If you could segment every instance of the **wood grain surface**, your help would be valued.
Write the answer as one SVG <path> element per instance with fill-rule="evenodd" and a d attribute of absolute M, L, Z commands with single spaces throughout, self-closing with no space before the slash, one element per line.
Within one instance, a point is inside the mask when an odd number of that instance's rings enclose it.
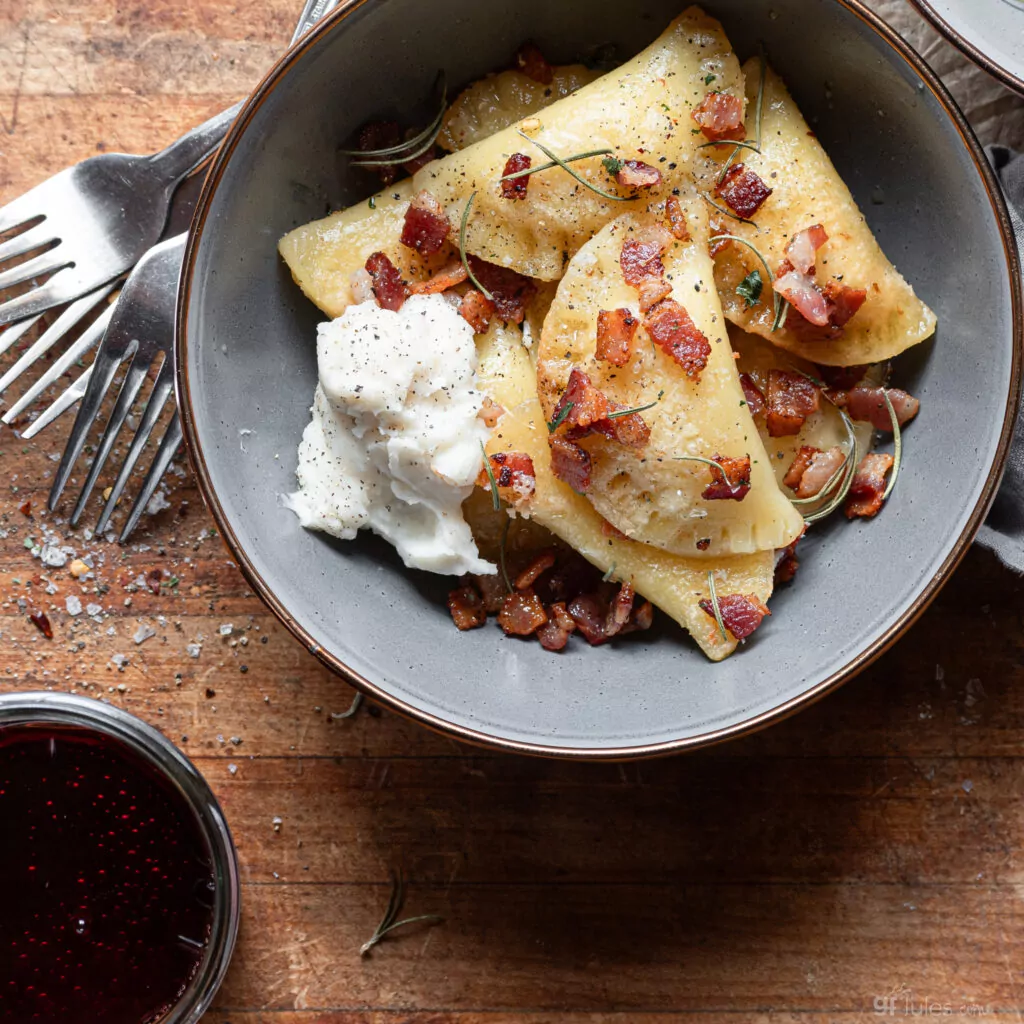
<path fill-rule="evenodd" d="M 200 766 L 222 802 L 238 843 L 244 883 L 243 933 L 230 973 L 206 1024 L 584 1024 L 781 1022 L 807 1024 L 917 1015 L 1020 1020 L 1024 1001 L 1024 799 L 1024 608 L 1021 581 L 976 549 L 913 631 L 865 674 L 819 704 L 766 732 L 696 755 L 623 766 L 552 763 L 474 751 L 371 706 L 342 721 L 353 694 L 294 642 L 249 591 L 206 515 L 184 460 L 168 479 L 164 503 L 126 548 L 66 527 L 67 508 L 46 515 L 45 498 L 69 424 L 65 420 L 29 444 L 5 427 L 0 437 L 0 691 L 53 688 L 105 698 L 155 723 Z M 150 2 L 6 0 L 0 7 L 0 203 L 75 160 L 103 150 L 151 151 L 247 92 L 290 35 L 296 0 Z M 879 0 L 962 88 L 982 97 L 988 138 L 1024 122 L 1024 105 L 981 76 L 964 80 L 963 64 L 892 0 Z M 442 924 L 415 928 L 359 957 L 388 899 L 390 870 L 401 867 L 408 878 L 407 913 L 440 913 Z M 28 619 L 34 609 L 46 612 L 55 634 L 48 640 Z M 92 566 L 76 579 L 65 546 Z M 51 562 L 48 567 L 31 549 L 43 541 Z"/>

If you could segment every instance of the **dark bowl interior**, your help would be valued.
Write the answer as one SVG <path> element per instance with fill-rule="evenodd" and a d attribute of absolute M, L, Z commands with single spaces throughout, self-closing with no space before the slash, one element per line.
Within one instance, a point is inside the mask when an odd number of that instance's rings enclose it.
<path fill-rule="evenodd" d="M 937 338 L 897 362 L 897 378 L 922 399 L 922 412 L 909 430 L 900 483 L 884 514 L 874 521 L 828 523 L 806 539 L 798 583 L 775 595 L 772 617 L 744 650 L 715 666 L 671 623 L 621 644 L 593 650 L 578 642 L 556 657 L 532 643 L 507 639 L 494 627 L 459 635 L 444 606 L 449 580 L 404 570 L 390 548 L 370 535 L 345 545 L 302 530 L 277 497 L 293 489 L 296 454 L 316 379 L 315 328 L 319 314 L 293 284 L 274 247 L 290 228 L 365 197 L 374 187 L 361 172 L 343 173 L 336 147 L 369 117 L 420 115 L 438 67 L 457 85 L 505 65 L 520 41 L 530 37 L 558 62 L 613 50 L 624 59 L 651 41 L 681 8 L 668 0 L 640 0 L 632 5 L 592 0 L 527 0 L 497 7 L 474 0 L 367 0 L 349 5 L 271 74 L 240 119 L 209 178 L 194 233 L 179 317 L 179 387 L 190 448 L 206 494 L 235 553 L 261 595 L 314 652 L 379 697 L 426 722 L 471 738 L 537 752 L 607 757 L 649 754 L 707 742 L 771 720 L 852 675 L 905 629 L 951 571 L 976 529 L 997 482 L 1019 386 L 1014 321 L 1019 296 L 1005 216 L 976 144 L 926 70 L 918 71 L 864 13 L 835 0 L 710 0 L 706 9 L 721 19 L 742 60 L 762 42 L 860 203 L 884 249 L 940 317 Z"/>

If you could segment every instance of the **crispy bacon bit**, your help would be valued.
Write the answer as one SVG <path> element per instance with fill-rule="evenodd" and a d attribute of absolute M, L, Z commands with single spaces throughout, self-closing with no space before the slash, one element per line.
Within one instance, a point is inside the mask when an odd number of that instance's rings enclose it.
<path fill-rule="evenodd" d="M 670 195 L 666 202 L 666 216 L 670 232 L 678 241 L 689 242 L 691 238 L 686 219 L 685 213 L 678 197 Z"/>
<path fill-rule="evenodd" d="M 554 78 L 554 69 L 534 43 L 528 41 L 521 46 L 515 56 L 515 66 L 531 79 L 545 85 L 550 85 Z"/>
<path fill-rule="evenodd" d="M 547 609 L 549 621 L 537 630 L 537 637 L 543 647 L 550 651 L 559 651 L 565 647 L 571 635 L 576 629 L 576 623 L 568 613 L 564 602 L 555 602 Z"/>
<path fill-rule="evenodd" d="M 578 493 L 585 494 L 591 485 L 591 457 L 582 447 L 559 436 L 550 436 L 549 441 L 551 452 L 551 467 L 554 475 Z"/>
<path fill-rule="evenodd" d="M 467 280 L 467 273 L 460 259 L 448 264 L 427 280 L 410 284 L 410 294 L 433 294 L 442 293 L 462 283 Z"/>
<path fill-rule="evenodd" d="M 45 612 L 41 611 L 32 611 L 29 616 L 30 620 L 48 640 L 53 638 L 53 630 L 49 619 Z"/>
<path fill-rule="evenodd" d="M 536 287 L 530 279 L 510 269 L 498 266 L 471 255 L 468 259 L 474 276 L 493 297 L 497 313 L 503 320 L 521 324 L 524 318 L 526 305 L 535 293 Z"/>
<path fill-rule="evenodd" d="M 529 636 L 548 621 L 548 615 L 539 599 L 530 587 L 523 591 L 516 591 L 506 597 L 498 617 L 498 623 L 507 635 Z"/>
<path fill-rule="evenodd" d="M 482 596 L 484 608 L 490 614 L 495 614 L 501 611 L 507 591 L 505 584 L 501 576 L 496 574 L 488 575 L 475 575 L 470 578 Z"/>
<path fill-rule="evenodd" d="M 615 179 L 619 185 L 636 189 L 641 188 L 648 188 L 659 185 L 662 181 L 662 175 L 658 169 L 642 161 L 630 159 L 624 161 L 615 175 Z"/>
<path fill-rule="evenodd" d="M 750 636 L 760 625 L 764 617 L 771 615 L 767 606 L 754 595 L 746 595 L 732 594 L 719 597 L 718 603 L 723 623 L 728 631 L 738 640 L 742 640 Z M 698 605 L 709 615 L 714 617 L 714 609 L 710 600 L 702 599 Z"/>
<path fill-rule="evenodd" d="M 401 143 L 401 131 L 397 122 L 383 121 L 376 121 L 365 124 L 360 130 L 357 139 L 357 147 L 362 153 L 391 147 Z M 398 178 L 398 168 L 392 163 L 375 169 L 384 185 L 391 185 Z"/>
<path fill-rule="evenodd" d="M 715 194 L 720 198 L 739 216 L 745 219 L 751 219 L 773 192 L 756 173 L 747 169 L 744 164 L 733 164 L 716 187 Z"/>
<path fill-rule="evenodd" d="M 582 594 L 573 599 L 569 604 L 567 611 L 588 643 L 595 646 L 602 644 L 608 640 L 605 630 L 607 615 L 607 607 L 596 594 Z"/>
<path fill-rule="evenodd" d="M 399 272 L 387 255 L 382 252 L 375 252 L 367 259 L 365 267 L 373 282 L 373 293 L 378 303 L 382 308 L 394 311 L 399 311 L 408 296 L 409 291 Z"/>
<path fill-rule="evenodd" d="M 795 577 L 800 563 L 796 555 L 797 544 L 800 537 L 785 548 L 781 557 L 775 567 L 774 580 L 776 585 L 791 582 Z"/>
<path fill-rule="evenodd" d="M 671 283 L 662 278 L 647 278 L 638 285 L 639 303 L 641 313 L 645 314 L 656 305 L 671 294 L 673 289 Z"/>
<path fill-rule="evenodd" d="M 794 269 L 787 269 L 788 262 L 780 269 L 786 271 L 773 281 L 773 289 L 784 299 L 806 320 L 811 324 L 818 327 L 829 327 L 835 306 L 828 300 L 811 277 Z"/>
<path fill-rule="evenodd" d="M 497 424 L 506 411 L 500 404 L 493 401 L 489 396 L 485 396 L 480 410 L 477 415 L 486 426 L 493 429 Z"/>
<path fill-rule="evenodd" d="M 751 415 L 755 416 L 760 414 L 765 409 L 765 398 L 763 393 L 749 374 L 743 373 L 739 376 L 746 403 Z"/>
<path fill-rule="evenodd" d="M 866 365 L 857 365 L 849 367 L 838 367 L 824 366 L 818 367 L 818 376 L 832 389 L 838 391 L 845 391 L 853 388 L 862 381 L 870 367 Z"/>
<path fill-rule="evenodd" d="M 702 493 L 703 500 L 731 500 L 742 501 L 750 490 L 750 481 L 751 461 L 749 456 L 739 457 L 727 457 L 716 454 L 711 458 L 721 469 L 717 470 L 707 469 L 711 475 L 711 482 Z"/>
<path fill-rule="evenodd" d="M 413 199 L 405 214 L 403 230 L 400 238 L 401 244 L 416 251 L 424 257 L 430 256 L 440 251 L 451 230 L 451 225 L 440 202 L 427 190 L 421 190 Z"/>
<path fill-rule="evenodd" d="M 620 308 L 612 311 L 599 311 L 597 325 L 596 358 L 620 367 L 630 359 L 633 341 L 639 322 L 628 308 Z"/>
<path fill-rule="evenodd" d="M 746 135 L 743 117 L 744 104 L 742 98 L 719 92 L 708 92 L 700 104 L 694 109 L 691 116 L 709 141 L 742 141 Z"/>
<path fill-rule="evenodd" d="M 847 457 L 840 446 L 834 446 L 826 451 L 809 446 L 802 446 L 784 478 L 784 484 L 795 492 L 797 499 L 805 499 L 815 497 L 825 497 L 824 489 L 845 463 Z"/>
<path fill-rule="evenodd" d="M 476 334 L 486 333 L 496 310 L 495 304 L 489 300 L 480 292 L 475 289 L 469 289 L 462 298 L 459 308 L 460 315 L 468 322 Z"/>
<path fill-rule="evenodd" d="M 567 386 L 553 412 L 552 422 L 562 422 L 571 427 L 588 427 L 596 421 L 605 419 L 612 409 L 609 401 L 602 391 L 593 385 L 588 375 L 575 367 L 571 372 Z M 566 411 L 571 402 L 571 408 Z"/>
<path fill-rule="evenodd" d="M 650 601 L 645 601 L 638 607 L 634 607 L 629 626 L 622 632 L 629 632 L 634 630 L 643 631 L 650 629 L 653 623 L 654 609 Z"/>
<path fill-rule="evenodd" d="M 815 456 L 821 454 L 822 450 L 814 446 L 805 445 L 800 447 L 783 480 L 783 484 L 792 490 L 796 490 Z"/>
<path fill-rule="evenodd" d="M 639 449 L 645 447 L 650 438 L 650 428 L 640 413 L 630 413 L 626 415 L 609 417 L 594 423 L 592 429 L 624 446 Z M 621 407 L 614 403 L 611 412 L 621 411 Z"/>
<path fill-rule="evenodd" d="M 830 325 L 835 328 L 843 328 L 858 311 L 866 300 L 867 294 L 866 290 L 849 287 L 834 279 L 830 279 L 825 285 L 823 291 L 825 298 L 832 304 L 834 308 L 830 318 Z"/>
<path fill-rule="evenodd" d="M 659 244 L 657 239 L 642 239 L 631 237 L 624 242 L 620 257 L 620 263 L 625 281 L 630 286 L 637 287 L 647 278 L 659 279 L 664 275 L 665 269 L 661 259 L 661 255 L 665 247 Z"/>
<path fill-rule="evenodd" d="M 478 590 L 471 585 L 467 585 L 450 592 L 448 596 L 448 607 L 457 628 L 462 631 L 473 629 L 482 626 L 486 623 L 487 615 L 483 600 Z"/>
<path fill-rule="evenodd" d="M 554 566 L 556 559 L 555 552 L 549 550 L 538 555 L 515 579 L 513 585 L 516 590 L 525 590 L 533 585 L 542 574 Z"/>
<path fill-rule="evenodd" d="M 696 541 L 696 548 L 701 551 L 705 551 L 709 549 L 711 544 L 711 538 L 703 538 Z"/>
<path fill-rule="evenodd" d="M 609 638 L 622 632 L 629 623 L 636 595 L 633 586 L 628 582 L 624 582 L 615 596 L 611 601 L 605 624 L 605 633 Z"/>
<path fill-rule="evenodd" d="M 603 536 L 611 538 L 624 540 L 628 539 L 626 534 L 624 533 L 607 520 L 602 519 L 601 531 Z"/>
<path fill-rule="evenodd" d="M 501 497 L 514 503 L 530 498 L 535 491 L 536 483 L 535 471 L 532 460 L 528 454 L 520 452 L 499 452 L 488 456 L 489 464 Z M 476 482 L 477 486 L 490 489 L 490 477 L 485 469 L 480 472 Z"/>
<path fill-rule="evenodd" d="M 844 510 L 847 518 L 862 517 L 867 518 L 874 517 L 882 507 L 887 475 L 893 466 L 894 460 L 890 454 L 869 453 L 863 458 L 858 466 L 847 497 Z"/>
<path fill-rule="evenodd" d="M 892 432 L 892 421 L 884 397 L 887 393 L 900 427 L 902 427 L 916 416 L 920 407 L 920 401 L 901 389 L 856 387 L 848 391 L 830 392 L 829 396 L 835 405 L 845 408 L 852 420 L 863 422 L 868 422 L 878 431 Z"/>
<path fill-rule="evenodd" d="M 816 224 L 795 234 L 787 246 L 785 252 L 786 257 L 792 268 L 809 275 L 814 273 L 816 261 L 816 251 L 828 241 L 828 235 L 822 225 Z"/>
<path fill-rule="evenodd" d="M 27 500 L 19 506 L 19 510 L 23 515 L 27 517 L 31 515 L 31 500 Z"/>
<path fill-rule="evenodd" d="M 711 349 L 708 339 L 696 326 L 685 309 L 673 299 L 666 299 L 653 308 L 646 316 L 644 325 L 652 340 L 680 365 L 688 377 L 696 383 L 707 364 Z"/>
<path fill-rule="evenodd" d="M 769 435 L 773 437 L 790 436 L 798 433 L 809 415 L 817 411 L 820 405 L 820 393 L 816 385 L 801 375 L 773 368 L 769 373 L 767 401 L 767 423 Z"/>
<path fill-rule="evenodd" d="M 519 178 L 501 182 L 501 193 L 503 198 L 513 200 L 526 199 L 531 176 L 525 175 Z M 505 164 L 502 177 L 529 169 L 532 165 L 532 159 L 528 155 L 518 152 L 511 155 Z"/>

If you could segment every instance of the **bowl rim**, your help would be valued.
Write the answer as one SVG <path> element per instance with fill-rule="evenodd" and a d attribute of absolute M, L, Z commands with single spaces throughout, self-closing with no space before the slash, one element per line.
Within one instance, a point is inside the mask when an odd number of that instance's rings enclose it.
<path fill-rule="evenodd" d="M 275 63 L 245 102 L 206 175 L 190 230 L 177 300 L 175 339 L 175 389 L 186 449 L 203 498 L 240 569 L 254 591 L 279 620 L 319 661 L 349 684 L 394 711 L 435 731 L 477 746 L 542 757 L 592 761 L 626 761 L 664 756 L 711 745 L 748 734 L 784 719 L 825 696 L 877 660 L 919 619 L 966 554 L 996 495 L 1006 461 L 1021 395 L 1024 324 L 1020 261 L 1008 210 L 997 180 L 969 123 L 944 85 L 920 55 L 860 0 L 835 0 L 890 46 L 920 77 L 954 125 L 981 178 L 1000 232 L 1009 280 L 1012 311 L 1012 362 L 1008 398 L 995 457 L 970 517 L 941 566 L 902 615 L 855 657 L 802 693 L 741 722 L 673 740 L 629 746 L 583 747 L 511 739 L 448 721 L 392 695 L 324 649 L 294 618 L 261 576 L 236 535 L 214 489 L 195 422 L 188 368 L 188 312 L 197 257 L 214 195 L 236 147 L 263 103 L 308 50 L 358 9 L 376 0 L 342 0 L 338 7 Z"/>
<path fill-rule="evenodd" d="M 983 52 L 942 18 L 928 0 L 909 0 L 921 16 L 950 43 L 962 52 L 965 56 L 1018 94 L 1024 96 L 1024 76 L 1016 74 Z"/>

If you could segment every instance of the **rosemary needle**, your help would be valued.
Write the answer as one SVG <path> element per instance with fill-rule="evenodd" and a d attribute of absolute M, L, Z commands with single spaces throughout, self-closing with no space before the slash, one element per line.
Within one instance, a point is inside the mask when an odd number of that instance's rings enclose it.
<path fill-rule="evenodd" d="M 513 594 L 514 590 L 507 571 L 506 562 L 507 540 L 512 520 L 510 516 L 506 516 L 506 520 L 501 537 L 499 549 L 500 563 L 501 572 L 509 594 Z"/>
<path fill-rule="evenodd" d="M 571 412 L 575 403 L 570 400 L 552 422 L 548 423 L 549 433 L 554 433 Z"/>
<path fill-rule="evenodd" d="M 420 915 L 400 920 L 395 920 L 404 903 L 404 879 L 400 871 L 392 874 L 392 889 L 388 904 L 383 917 L 369 940 L 360 947 L 360 955 L 365 957 L 389 932 L 406 925 L 422 922 L 441 922 L 443 918 L 435 914 Z"/>
<path fill-rule="evenodd" d="M 768 282 L 772 282 L 774 279 L 765 257 L 755 245 L 742 237 L 726 233 L 713 235 L 709 240 L 712 244 L 717 241 L 727 240 L 740 243 L 748 248 L 755 254 L 762 264 L 766 273 Z M 773 305 L 775 317 L 771 331 L 774 332 L 784 325 L 789 306 L 788 301 L 782 299 L 773 287 Z M 745 223 L 754 223 L 747 220 Z"/>
<path fill-rule="evenodd" d="M 525 177 L 560 166 L 559 162 L 552 160 L 547 163 L 525 169 L 502 176 L 498 182 L 514 180 Z M 563 159 L 565 164 L 590 158 L 612 154 L 612 149 L 605 148 L 577 154 Z"/>
<path fill-rule="evenodd" d="M 713 614 L 720 632 L 721 638 L 724 643 L 728 643 L 728 637 L 722 616 L 715 584 L 713 571 L 708 571 L 707 577 Z"/>
<path fill-rule="evenodd" d="M 713 470 L 717 470 L 721 475 L 726 485 L 735 490 L 736 486 L 729 478 L 721 464 L 704 457 L 692 455 L 672 457 L 676 461 L 695 461 L 707 465 Z"/>
<path fill-rule="evenodd" d="M 655 400 L 643 406 L 639 407 L 623 409 L 609 413 L 606 418 L 610 420 L 627 416 L 643 412 L 655 407 L 660 401 L 664 395 L 664 390 L 661 390 Z"/>
<path fill-rule="evenodd" d="M 757 228 L 758 226 L 755 221 L 740 216 L 729 209 L 720 205 L 713 200 L 707 192 L 700 192 L 701 196 L 714 208 L 721 213 L 739 222 L 753 226 Z"/>
<path fill-rule="evenodd" d="M 353 718 L 357 713 L 362 704 L 364 699 L 364 694 L 357 690 L 349 707 L 345 712 L 339 713 L 332 713 L 329 717 L 333 720 L 344 720 Z"/>
<path fill-rule="evenodd" d="M 469 279 L 488 301 L 494 302 L 494 297 L 491 292 L 482 285 L 473 273 L 468 261 L 466 250 L 466 234 L 471 208 L 478 192 L 473 191 L 466 204 L 461 221 L 459 240 L 459 248 L 461 261 Z"/>
<path fill-rule="evenodd" d="M 640 197 L 636 196 L 623 197 L 605 191 L 596 186 L 574 170 L 567 162 L 537 140 L 533 139 L 520 130 L 516 130 L 521 137 L 538 148 L 552 161 L 563 169 L 582 185 L 601 197 L 612 201 L 623 202 L 630 202 Z"/>
<path fill-rule="evenodd" d="M 499 511 L 501 506 L 498 485 L 491 465 L 490 460 L 482 441 L 480 446 L 484 461 L 484 466 L 488 479 L 491 491 L 493 507 L 494 511 Z"/>
<path fill-rule="evenodd" d="M 888 394 L 887 390 L 883 387 L 883 395 L 892 423 L 894 439 L 894 460 L 889 482 L 883 493 L 883 501 L 888 499 L 894 488 L 900 469 L 902 461 L 902 433 L 898 418 Z"/>

